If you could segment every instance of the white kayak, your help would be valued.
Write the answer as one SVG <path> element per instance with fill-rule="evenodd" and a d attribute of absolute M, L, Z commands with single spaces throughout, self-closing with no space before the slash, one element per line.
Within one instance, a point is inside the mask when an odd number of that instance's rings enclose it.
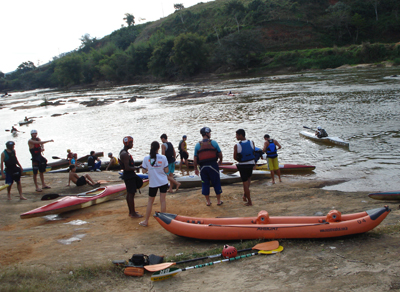
<path fill-rule="evenodd" d="M 319 138 L 313 133 L 305 131 L 302 131 L 299 133 L 302 137 L 310 139 L 314 141 L 325 143 L 338 145 L 340 146 L 349 147 L 349 143 L 338 137 L 333 137 L 329 136 L 327 137 Z"/>

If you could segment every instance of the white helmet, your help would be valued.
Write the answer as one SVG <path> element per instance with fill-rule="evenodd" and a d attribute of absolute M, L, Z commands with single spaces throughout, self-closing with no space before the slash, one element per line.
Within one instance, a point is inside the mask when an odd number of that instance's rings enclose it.
<path fill-rule="evenodd" d="M 317 126 L 317 129 L 320 130 L 322 129 L 321 126 Z"/>
<path fill-rule="evenodd" d="M 33 134 L 37 134 L 38 133 L 37 130 L 31 130 L 31 136 Z"/>

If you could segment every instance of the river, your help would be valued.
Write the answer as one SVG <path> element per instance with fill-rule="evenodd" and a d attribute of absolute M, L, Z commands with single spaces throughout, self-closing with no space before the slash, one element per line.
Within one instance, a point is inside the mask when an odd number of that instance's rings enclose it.
<path fill-rule="evenodd" d="M 30 155 L 27 144 L 32 129 L 36 129 L 41 140 L 53 139 L 54 143 L 46 143 L 44 155 L 52 162 L 51 156 L 65 157 L 68 148 L 82 156 L 88 154 L 91 150 L 118 153 L 122 146 L 122 137 L 132 135 L 135 141 L 132 153 L 134 159 L 142 159 L 149 151 L 151 142 L 158 139 L 165 132 L 176 148 L 183 134 L 187 135 L 191 159 L 195 143 L 201 138 L 199 131 L 205 125 L 212 129 L 212 138 L 218 142 L 223 152 L 225 161 L 233 161 L 233 147 L 236 142 L 235 131 L 240 128 L 245 129 L 247 137 L 255 142 L 256 146 L 262 147 L 264 134 L 268 134 L 282 145 L 279 155 L 280 163 L 310 164 L 316 166 L 315 173 L 306 176 L 307 179 L 344 179 L 348 181 L 325 188 L 347 191 L 380 191 L 400 189 L 400 128 L 400 80 L 398 68 L 370 68 L 363 69 L 327 70 L 294 74 L 198 82 L 145 84 L 85 90 L 56 91 L 47 89 L 12 93 L 11 97 L 1 98 L 0 141 L 3 146 L 7 140 L 15 140 L 18 159 L 24 167 L 30 167 Z M 304 125 L 315 128 L 319 125 L 326 129 L 330 136 L 338 136 L 351 143 L 349 148 L 318 144 L 298 136 Z M 175 99 L 166 98 L 182 92 L 215 92 L 202 97 Z M 104 106 L 85 107 L 80 101 L 88 101 L 93 98 L 106 99 L 110 102 Z M 56 106 L 38 107 L 45 99 L 52 102 L 61 101 L 62 105 Z M 21 126 L 17 124 L 26 116 L 35 118 L 32 124 Z M 13 125 L 23 132 L 14 137 L 7 130 Z M 126 102 L 133 96 L 143 96 L 134 102 Z M 294 179 L 301 179 L 305 176 L 290 176 Z M 232 96 L 225 94 L 231 90 L 236 95 Z M 55 113 L 61 116 L 52 117 Z"/>

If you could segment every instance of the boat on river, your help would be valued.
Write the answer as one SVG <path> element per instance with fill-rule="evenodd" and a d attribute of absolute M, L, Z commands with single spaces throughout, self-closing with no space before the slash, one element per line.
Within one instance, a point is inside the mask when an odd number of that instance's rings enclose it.
<path fill-rule="evenodd" d="M 322 238 L 337 237 L 362 233 L 370 231 L 381 223 L 391 211 L 387 206 L 370 210 L 358 213 L 347 214 L 343 215 L 337 210 L 332 210 L 325 216 L 278 216 L 274 217 L 270 216 L 267 211 L 260 211 L 256 217 L 240 217 L 212 218 L 190 217 L 173 214 L 156 212 L 154 216 L 161 226 L 173 234 L 184 237 L 206 240 L 237 240 L 260 239 L 301 238 Z"/>
<path fill-rule="evenodd" d="M 25 121 L 20 121 L 19 124 L 20 126 L 25 125 L 32 123 L 33 123 L 34 120 L 32 119 L 30 119 L 26 121 L 24 120 Z"/>
<path fill-rule="evenodd" d="M 349 147 L 349 143 L 338 137 L 333 137 L 329 136 L 327 137 L 319 138 L 313 133 L 306 131 L 302 131 L 299 133 L 301 137 L 302 137 L 313 140 L 313 141 L 327 144 L 336 145 L 345 147 Z"/>
<path fill-rule="evenodd" d="M 374 193 L 370 193 L 368 196 L 373 199 L 380 200 L 400 200 L 400 190 L 396 191 L 382 192 Z"/>
<path fill-rule="evenodd" d="M 85 192 L 75 195 L 66 196 L 56 201 L 51 203 L 24 213 L 20 215 L 20 218 L 23 219 L 46 216 L 47 215 L 64 213 L 64 212 L 76 210 L 88 207 L 105 202 L 117 197 L 126 193 L 126 187 L 124 183 L 120 184 L 101 187 Z M 147 179 L 143 184 L 142 188 L 149 184 Z"/>

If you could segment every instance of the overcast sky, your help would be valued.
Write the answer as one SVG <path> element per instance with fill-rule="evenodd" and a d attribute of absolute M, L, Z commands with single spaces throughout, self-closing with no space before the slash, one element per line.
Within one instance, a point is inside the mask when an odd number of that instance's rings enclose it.
<path fill-rule="evenodd" d="M 208 2 L 212 0 L 117 0 L 112 1 L 76 0 L 63 1 L 45 0 L 0 0 L 0 34 L 1 38 L 0 53 L 0 70 L 4 73 L 14 71 L 22 62 L 31 61 L 36 65 L 46 63 L 61 53 L 68 52 L 79 47 L 81 43 L 79 39 L 86 34 L 99 39 L 120 28 L 124 21 L 125 13 L 134 14 L 136 24 L 157 20 L 174 12 L 173 4 L 182 3 L 185 8 L 192 6 L 200 2 Z"/>

